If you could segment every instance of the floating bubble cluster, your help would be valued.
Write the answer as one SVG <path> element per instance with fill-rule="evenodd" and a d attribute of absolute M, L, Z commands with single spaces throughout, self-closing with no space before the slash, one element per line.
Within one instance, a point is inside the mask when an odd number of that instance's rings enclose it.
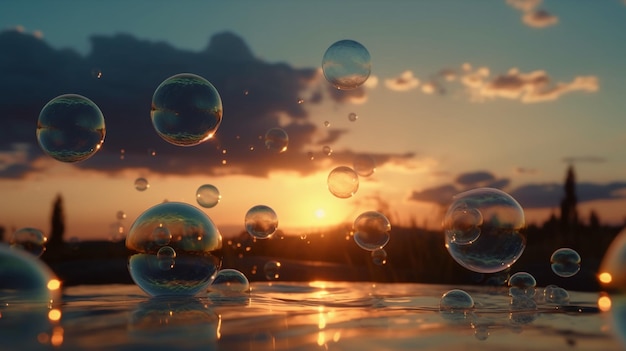
<path fill-rule="evenodd" d="M 250 285 L 248 280 L 245 275 L 241 272 L 235 269 L 221 269 L 217 274 L 215 278 L 209 287 L 209 291 L 215 292 L 219 292 L 225 294 L 239 293 L 250 292 Z"/>
<path fill-rule="evenodd" d="M 581 259 L 580 255 L 574 250 L 570 248 L 560 248 L 554 252 L 551 256 L 550 260 L 551 266 L 552 271 L 557 275 L 561 277 L 570 277 L 576 275 L 580 269 Z"/>
<path fill-rule="evenodd" d="M 381 249 L 389 242 L 390 236 L 391 224 L 385 215 L 376 211 L 368 211 L 359 215 L 355 220 L 353 224 L 354 236 L 354 240 L 358 246 L 365 250 L 374 251 Z"/>
<path fill-rule="evenodd" d="M 280 278 L 280 273 L 281 263 L 277 261 L 273 260 L 266 262 L 264 266 L 264 273 L 267 280 L 276 280 Z"/>
<path fill-rule="evenodd" d="M 342 40 L 336 42 L 329 47 L 323 56 L 322 67 L 323 73 L 327 81 L 338 89 L 345 90 L 355 89 L 363 84 L 368 78 L 371 72 L 371 58 L 367 49 L 361 44 L 352 40 Z"/>
<path fill-rule="evenodd" d="M 169 77 L 158 86 L 153 95 L 152 100 L 151 117 L 153 126 L 160 137 L 171 144 L 179 146 L 194 146 L 209 140 L 214 135 L 222 120 L 223 111 L 221 98 L 215 87 L 205 79 L 197 75 L 188 73 L 182 73 Z"/>
<path fill-rule="evenodd" d="M 535 296 L 536 290 L 536 281 L 534 277 L 530 274 L 526 272 L 517 272 L 510 277 L 508 282 L 509 290 L 509 295 L 513 297 L 521 296 L 525 296 L 531 298 Z"/>
<path fill-rule="evenodd" d="M 260 239 L 267 239 L 275 232 L 278 226 L 278 217 L 275 211 L 271 207 L 263 205 L 258 205 L 249 209 L 245 216 L 245 227 L 248 233 L 255 238 Z"/>
<path fill-rule="evenodd" d="M 192 296 L 207 289 L 221 265 L 222 237 L 216 226 L 206 214 L 194 206 L 178 202 L 167 202 L 153 206 L 141 214 L 132 225 L 126 239 L 126 247 L 136 253 L 129 258 L 129 271 L 132 278 L 139 287 L 147 293 L 154 296 L 171 295 Z"/>
<path fill-rule="evenodd" d="M 288 147 L 288 141 L 289 143 L 288 135 L 283 129 L 279 128 L 271 128 L 266 132 L 265 137 L 265 145 L 268 150 L 278 153 L 281 153 L 286 151 Z"/>
<path fill-rule="evenodd" d="M 47 241 L 47 239 L 43 233 L 39 229 L 27 227 L 16 230 L 13 234 L 10 239 L 10 247 L 23 250 L 38 257 L 44 253 L 46 249 L 45 245 Z"/>
<path fill-rule="evenodd" d="M 36 134 L 39 145 L 46 154 L 60 161 L 71 163 L 86 160 L 95 154 L 103 144 L 106 132 L 104 116 L 96 104 L 86 97 L 75 94 L 65 94 L 51 100 L 44 106 L 39 115 Z"/>
<path fill-rule="evenodd" d="M 201 206 L 205 208 L 211 208 L 216 206 L 220 202 L 221 198 L 220 192 L 214 185 L 208 184 L 204 184 L 199 187 L 196 192 L 196 197 L 197 203 Z"/>
<path fill-rule="evenodd" d="M 443 226 L 445 233 L 445 245 L 454 260 L 469 270 L 481 273 L 492 273 L 504 270 L 512 265 L 520 257 L 526 246 L 525 221 L 523 209 L 515 199 L 508 194 L 500 190 L 491 188 L 478 188 L 455 195 L 444 217 Z M 480 213 L 483 222 L 475 221 L 474 213 Z M 472 214 L 467 221 L 463 211 Z M 464 226 L 459 226 L 459 216 L 461 216 Z M 475 222 L 481 224 L 474 226 Z M 467 225 L 468 221 L 472 225 Z"/>
<path fill-rule="evenodd" d="M 137 178 L 134 183 L 135 189 L 139 191 L 144 191 L 149 188 L 150 185 L 149 184 L 146 178 L 140 177 L 141 178 Z"/>
<path fill-rule="evenodd" d="M 359 185 L 359 179 L 357 173 L 352 168 L 345 166 L 338 166 L 330 172 L 327 179 L 328 190 L 335 196 L 343 199 L 352 197 L 358 189 Z"/>

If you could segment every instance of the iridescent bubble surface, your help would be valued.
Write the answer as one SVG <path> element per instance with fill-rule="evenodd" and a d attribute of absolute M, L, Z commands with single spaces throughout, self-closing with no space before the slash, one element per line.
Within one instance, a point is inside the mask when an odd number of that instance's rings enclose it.
<path fill-rule="evenodd" d="M 214 185 L 208 184 L 204 184 L 199 187 L 196 192 L 196 199 L 199 205 L 205 208 L 211 208 L 216 206 L 220 202 L 221 198 L 220 192 Z"/>
<path fill-rule="evenodd" d="M 365 155 L 359 155 L 354 158 L 353 163 L 353 168 L 356 173 L 360 176 L 367 177 L 371 175 L 375 172 L 376 166 L 375 162 L 371 156 Z"/>
<path fill-rule="evenodd" d="M 525 272 L 517 272 L 510 277 L 508 282 L 509 290 L 509 295 L 515 297 L 520 296 L 524 296 L 532 298 L 536 292 L 536 281 L 534 277 L 529 273 Z"/>
<path fill-rule="evenodd" d="M 46 154 L 60 161 L 72 163 L 86 160 L 95 154 L 102 146 L 106 132 L 104 116 L 96 104 L 86 97 L 75 94 L 65 94 L 52 99 L 44 106 L 39 115 L 36 134 L 39 145 Z"/>
<path fill-rule="evenodd" d="M 135 189 L 139 191 L 144 191 L 150 187 L 148 180 L 146 178 L 140 177 L 141 178 L 137 178 L 134 183 Z"/>
<path fill-rule="evenodd" d="M 327 179 L 328 190 L 335 196 L 343 199 L 352 197 L 358 189 L 359 185 L 359 179 L 357 173 L 352 168 L 345 166 L 338 166 L 330 172 Z"/>
<path fill-rule="evenodd" d="M 170 295 L 191 296 L 207 289 L 221 265 L 222 236 L 216 226 L 206 214 L 194 206 L 179 202 L 166 202 L 154 206 L 143 212 L 133 223 L 126 238 L 126 247 L 136 253 L 129 259 L 129 269 L 131 277 L 140 288 L 152 296 Z"/>
<path fill-rule="evenodd" d="M 267 280 L 276 280 L 280 278 L 280 273 L 281 263 L 277 261 L 273 260 L 269 260 L 264 266 L 264 273 Z"/>
<path fill-rule="evenodd" d="M 445 217 L 448 222 L 444 222 L 445 234 L 450 241 L 460 245 L 469 244 L 473 243 L 480 235 L 483 222 L 482 212 L 475 208 L 457 207 L 449 216 Z"/>
<path fill-rule="evenodd" d="M 368 211 L 359 215 L 355 220 L 353 224 L 354 236 L 354 240 L 357 245 L 362 248 L 369 251 L 375 251 L 384 247 L 389 242 L 390 236 L 391 224 L 385 215 L 376 211 Z"/>
<path fill-rule="evenodd" d="M 179 146 L 194 146 L 209 140 L 216 132 L 222 120 L 223 109 L 221 98 L 216 88 L 207 80 L 197 75 L 188 73 L 182 73 L 170 77 L 163 81 L 156 89 L 152 98 L 151 118 L 153 126 L 160 137 L 171 144 Z"/>
<path fill-rule="evenodd" d="M 371 56 L 367 49 L 361 44 L 353 40 L 340 40 L 331 45 L 326 51 L 323 57 L 322 64 L 323 73 L 327 81 L 338 89 L 345 90 L 355 89 L 363 84 L 368 78 L 371 72 Z"/>
<path fill-rule="evenodd" d="M 288 147 L 289 140 L 288 135 L 283 129 L 279 128 L 271 128 L 266 132 L 265 137 L 265 145 L 268 150 L 278 153 L 281 153 L 286 151 Z"/>
<path fill-rule="evenodd" d="M 264 205 L 258 205 L 249 209 L 246 214 L 244 219 L 246 231 L 255 238 L 260 239 L 267 239 L 275 232 L 278 226 L 278 217 L 275 211 L 271 207 Z"/>
<path fill-rule="evenodd" d="M 474 301 L 470 294 L 463 290 L 459 289 L 454 289 L 448 291 L 441 296 L 439 307 L 440 312 L 445 319 L 458 322 L 465 320 L 467 318 L 467 314 L 474 308 Z"/>
<path fill-rule="evenodd" d="M 526 247 L 525 220 L 523 209 L 515 199 L 508 194 L 500 190 L 492 188 L 478 188 L 455 195 L 444 217 L 443 225 L 445 233 L 445 245 L 454 260 L 469 270 L 481 273 L 492 273 L 501 271 L 511 266 L 521 255 Z M 449 235 L 455 230 L 452 224 L 456 222 L 452 218 L 461 210 L 475 209 L 481 213 L 483 221 L 479 227 L 481 235 L 469 244 L 464 240 L 460 243 L 456 241 L 456 235 Z"/>
<path fill-rule="evenodd" d="M 575 275 L 580 271 L 581 258 L 579 254 L 574 250 L 570 248 L 560 248 L 554 252 L 551 256 L 550 260 L 551 266 L 552 271 L 557 275 L 561 277 L 570 277 Z"/>
<path fill-rule="evenodd" d="M 26 251 L 27 252 L 38 257 L 44 253 L 46 249 L 45 245 L 47 241 L 46 237 L 41 230 L 35 228 L 25 227 L 26 228 L 21 228 L 15 231 L 12 235 L 9 242 L 11 247 L 14 248 Z"/>
<path fill-rule="evenodd" d="M 249 281 L 245 275 L 241 272 L 235 269 L 221 269 L 217 274 L 215 278 L 209 287 L 209 291 L 215 292 L 219 292 L 224 294 L 243 293 L 250 291 L 250 285 Z"/>

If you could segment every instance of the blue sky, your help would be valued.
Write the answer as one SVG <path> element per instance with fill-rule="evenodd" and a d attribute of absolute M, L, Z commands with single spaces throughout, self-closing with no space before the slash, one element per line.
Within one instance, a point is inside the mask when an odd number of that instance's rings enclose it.
<path fill-rule="evenodd" d="M 395 210 L 396 224 L 405 224 L 415 218 L 435 226 L 446 199 L 432 191 L 448 185 L 460 192 L 468 187 L 496 183 L 512 194 L 521 189 L 537 192 L 537 198 L 555 197 L 553 204 L 530 201 L 525 207 L 529 220 L 539 221 L 555 210 L 559 194 L 552 189 L 563 182 L 568 164 L 574 163 L 579 181 L 603 196 L 581 198 L 582 218 L 593 208 L 599 210 L 601 218 L 617 223 L 625 218 L 626 135 L 624 84 L 626 73 L 626 3 L 617 0 L 571 1 L 504 0 L 500 1 L 344 1 L 340 2 L 236 1 L 227 2 L 183 1 L 177 4 L 167 1 L 7 1 L 0 15 L 0 31 L 18 31 L 41 40 L 59 55 L 66 49 L 78 52 L 87 62 L 94 57 L 91 37 L 95 35 L 117 42 L 120 32 L 144 43 L 164 42 L 174 48 L 163 54 L 189 55 L 206 50 L 213 35 L 229 31 L 241 39 L 255 58 L 269 70 L 278 62 L 289 66 L 295 78 L 319 68 L 324 51 L 336 40 L 353 39 L 366 46 L 372 57 L 372 76 L 357 99 L 352 96 L 332 97 L 322 79 L 313 80 L 299 91 L 284 92 L 270 79 L 257 88 L 304 99 L 302 107 L 282 105 L 268 117 L 268 128 L 287 122 L 298 136 L 297 126 L 307 125 L 311 132 L 289 150 L 293 159 L 276 161 L 275 171 L 265 172 L 268 161 L 240 158 L 240 162 L 264 172 L 241 171 L 218 175 L 213 168 L 201 173 L 176 174 L 162 170 L 157 162 L 139 163 L 113 168 L 103 159 L 123 142 L 111 128 L 102 151 L 82 166 L 60 165 L 33 154 L 21 161 L 14 142 L 34 143 L 28 136 L 0 146 L 0 189 L 15 201 L 11 208 L 1 208 L 0 224 L 18 227 L 30 225 L 46 228 L 51 200 L 57 192 L 67 197 L 70 236 L 82 236 L 89 223 L 99 228 L 95 237 L 106 236 L 116 211 L 125 206 L 131 220 L 150 205 L 165 198 L 193 202 L 193 188 L 208 181 L 225 190 L 223 203 L 207 212 L 219 224 L 236 226 L 249 207 L 261 202 L 275 202 L 275 209 L 286 226 L 294 227 L 332 224 L 348 220 L 373 206 L 388 206 Z M 362 180 L 362 187 L 353 199 L 339 200 L 324 192 L 329 167 L 346 163 L 356 153 L 375 155 L 381 160 L 374 177 Z M 86 200 L 71 177 L 82 175 L 84 188 L 112 189 L 131 183 L 140 173 L 165 184 L 139 199 L 133 189 L 119 191 L 128 204 L 123 207 L 110 190 Z M 311 151 L 318 153 L 315 166 L 300 167 L 294 159 Z M 331 142 L 335 158 L 323 158 L 316 143 L 325 138 Z M 285 205 L 284 188 L 299 194 L 300 207 Z M 102 218 L 96 219 L 88 210 L 93 198 L 101 198 Z M 488 173 L 475 184 L 459 184 L 459 176 Z M 9 177 L 7 169 L 14 164 L 31 170 Z M 104 70 L 102 80 L 125 81 Z M 23 196 L 41 200 L 34 211 Z M 360 119 L 352 124 L 345 117 L 353 111 Z M 309 215 L 321 209 L 328 213 L 324 219 Z M 8 111 L 15 107 L 8 96 L 2 103 Z M 42 98 L 32 100 L 33 110 L 40 110 Z M 224 101 L 225 124 L 229 117 L 229 101 Z M 227 190 L 247 188 L 247 192 L 228 195 Z M 158 61 L 158 57 L 135 57 L 126 59 Z M 324 195 L 308 193 L 315 183 Z M 324 97 L 318 104 L 312 100 L 322 90 Z M 173 189 L 189 188 L 184 197 Z M 159 161 L 175 156 L 167 150 Z M 158 144 L 145 147 L 171 150 Z M 16 183 L 28 190 L 14 191 Z M 207 72 L 219 71 L 219 67 L 208 67 Z M 112 116 L 110 126 L 120 125 Z"/>

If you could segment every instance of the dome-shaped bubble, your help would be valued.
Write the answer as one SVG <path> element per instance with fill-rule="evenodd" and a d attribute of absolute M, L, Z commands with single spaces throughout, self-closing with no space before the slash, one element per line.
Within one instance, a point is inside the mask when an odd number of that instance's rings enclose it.
<path fill-rule="evenodd" d="M 255 238 L 260 239 L 267 239 L 275 232 L 278 226 L 278 218 L 276 212 L 271 207 L 263 205 L 257 205 L 248 210 L 245 216 L 245 227 L 248 233 Z"/>
<path fill-rule="evenodd" d="M 465 309 L 469 309 L 474 307 L 474 302 L 470 294 L 463 290 L 459 289 L 453 289 L 443 294 L 440 300 L 440 310 L 444 311 L 453 310 Z"/>
<path fill-rule="evenodd" d="M 469 270 L 481 273 L 492 273 L 501 271 L 511 266 L 522 254 L 526 246 L 525 221 L 523 209 L 515 199 L 508 194 L 500 190 L 491 188 L 478 188 L 457 194 L 444 217 L 445 245 L 454 260 Z M 477 227 L 480 231 L 478 237 L 473 240 L 462 240 L 459 244 L 457 235 L 449 235 L 454 231 L 453 224 L 453 217 L 457 215 L 459 210 L 463 211 L 470 209 L 475 210 L 481 213 L 483 223 Z"/>
<path fill-rule="evenodd" d="M 181 73 L 168 78 L 161 83 L 154 92 L 152 100 L 151 117 L 153 126 L 160 137 L 171 144 L 179 146 L 195 146 L 212 138 L 221 123 L 223 111 L 221 98 L 215 87 L 205 79 L 197 75 L 188 73 Z"/>
<path fill-rule="evenodd" d="M 241 272 L 235 269 L 221 269 L 217 274 L 215 278 L 209 287 L 209 291 L 215 292 L 219 292 L 225 294 L 242 293 L 250 291 L 250 285 L 248 280 L 246 276 Z"/>
<path fill-rule="evenodd" d="M 271 128 L 266 132 L 265 137 L 265 145 L 268 150 L 278 153 L 281 153 L 286 151 L 288 147 L 289 138 L 287 133 L 283 129 L 279 128 Z"/>
<path fill-rule="evenodd" d="M 381 249 L 388 243 L 390 236 L 391 224 L 384 214 L 376 211 L 367 211 L 358 216 L 353 223 L 354 239 L 357 245 L 365 250 L 374 251 Z"/>
<path fill-rule="evenodd" d="M 196 199 L 199 205 L 206 208 L 211 208 L 216 206 L 220 202 L 221 198 L 220 192 L 214 185 L 208 184 L 204 184 L 199 187 L 196 192 Z"/>
<path fill-rule="evenodd" d="M 345 90 L 355 89 L 363 84 L 368 78 L 371 72 L 371 57 L 367 49 L 361 44 L 352 40 L 340 40 L 331 45 L 326 51 L 323 57 L 322 66 L 323 73 L 327 81 L 338 89 Z"/>
<path fill-rule="evenodd" d="M 525 272 L 517 272 L 510 277 L 508 282 L 509 290 L 509 295 L 514 297 L 517 296 L 524 296 L 532 298 L 536 292 L 536 281 L 534 277 L 529 273 Z"/>
<path fill-rule="evenodd" d="M 544 288 L 544 301 L 549 304 L 565 305 L 569 303 L 570 299 L 569 293 L 564 289 L 560 287 L 554 285 L 550 285 Z"/>
<path fill-rule="evenodd" d="M 359 179 L 357 173 L 352 168 L 345 166 L 340 166 L 333 169 L 329 174 L 327 181 L 329 191 L 335 196 L 343 199 L 352 197 L 358 189 L 359 185 Z"/>
<path fill-rule="evenodd" d="M 13 234 L 10 239 L 10 246 L 13 248 L 21 249 L 34 255 L 38 257 L 41 256 L 46 249 L 45 246 L 47 239 L 43 233 L 39 229 L 27 227 L 16 230 Z"/>
<path fill-rule="evenodd" d="M 0 243 L 0 304 L 9 304 L 22 303 L 37 306 L 47 307 L 60 302 L 61 292 L 61 283 L 47 265 L 31 254 L 19 249 L 14 249 Z"/>
<path fill-rule="evenodd" d="M 39 115 L 36 134 L 39 145 L 46 154 L 60 161 L 72 163 L 86 160 L 95 154 L 103 144 L 106 132 L 104 116 L 96 104 L 86 97 L 75 94 L 65 94 L 52 99 L 44 106 Z"/>
<path fill-rule="evenodd" d="M 129 269 L 131 276 L 135 283 L 147 293 L 154 296 L 167 295 L 180 295 L 191 296 L 207 289 L 221 265 L 221 258 L 222 238 L 220 232 L 211 220 L 205 213 L 193 206 L 178 202 L 167 202 L 153 206 L 141 214 L 131 226 L 126 239 L 126 247 L 136 252 L 129 260 Z"/>
<path fill-rule="evenodd" d="M 560 248 L 554 252 L 551 256 L 550 260 L 551 266 L 552 271 L 557 275 L 561 277 L 570 277 L 576 275 L 580 269 L 581 259 L 580 255 L 574 250 L 570 248 Z"/>

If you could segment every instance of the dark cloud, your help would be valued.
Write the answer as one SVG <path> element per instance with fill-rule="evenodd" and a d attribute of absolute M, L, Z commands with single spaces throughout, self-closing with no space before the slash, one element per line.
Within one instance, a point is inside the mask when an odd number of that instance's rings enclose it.
<path fill-rule="evenodd" d="M 564 195 L 563 184 L 550 183 L 548 184 L 529 184 L 521 186 L 511 191 L 510 194 L 525 208 L 551 208 L 558 207 Z M 576 191 L 578 203 L 581 203 L 598 200 L 609 200 L 626 198 L 626 182 L 616 182 L 607 184 L 581 183 L 576 184 Z"/>
<path fill-rule="evenodd" d="M 602 163 L 606 162 L 606 159 L 602 157 L 596 156 L 571 156 L 569 157 L 565 157 L 564 156 L 563 161 L 569 164 L 578 163 L 582 162 L 585 163 Z"/>
<path fill-rule="evenodd" d="M 409 199 L 410 200 L 433 203 L 441 205 L 446 205 L 450 203 L 452 199 L 452 197 L 460 192 L 454 185 L 448 185 L 444 185 L 419 191 L 413 191 Z"/>
<path fill-rule="evenodd" d="M 480 183 L 485 182 L 492 181 L 496 179 L 492 173 L 485 171 L 479 171 L 475 172 L 472 172 L 460 174 L 455 180 L 455 182 L 461 185 L 467 186 L 471 186 Z"/>
<path fill-rule="evenodd" d="M 86 57 L 71 50 L 56 50 L 37 37 L 14 31 L 0 32 L 0 111 L 0 177 L 19 177 L 29 170 L 32 160 L 44 156 L 37 145 L 35 133 L 39 111 L 51 99 L 66 92 L 85 95 L 97 104 L 105 116 L 107 132 L 103 147 L 97 154 L 76 166 L 83 168 L 113 172 L 123 169 L 144 167 L 158 173 L 219 175 L 232 173 L 265 176 L 272 170 L 289 170 L 306 174 L 316 171 L 316 163 L 307 162 L 306 152 L 319 138 L 319 127 L 310 121 L 301 99 L 303 94 L 313 92 L 307 104 L 320 103 L 324 98 L 319 82 L 319 70 L 315 68 L 298 69 L 283 63 L 269 63 L 256 58 L 242 38 L 230 33 L 221 33 L 213 36 L 204 50 L 197 52 L 180 50 L 167 43 L 142 40 L 126 34 L 111 36 L 95 36 L 91 38 L 92 50 Z M 149 117 L 153 91 L 166 78 L 182 72 L 194 73 L 208 79 L 220 93 L 224 109 L 224 117 L 214 139 L 197 146 L 184 148 L 168 144 L 156 134 Z M 278 155 L 265 149 L 263 137 L 267 130 L 275 127 L 282 127 L 289 135 L 288 151 Z M 365 97 L 362 89 L 346 95 L 336 91 L 330 98 L 340 102 Z M 28 144 L 27 157 L 17 162 L 12 160 L 15 143 Z M 328 135 L 328 143 L 338 139 L 345 131 L 336 131 Z M 380 160 L 389 160 L 399 155 L 378 155 Z M 156 150 L 156 156 L 150 156 L 148 150 Z"/>
<path fill-rule="evenodd" d="M 538 10 L 534 11 L 526 12 L 522 18 L 522 21 L 529 26 L 537 28 L 542 28 L 554 25 L 558 23 L 558 17 L 544 10 Z"/>

